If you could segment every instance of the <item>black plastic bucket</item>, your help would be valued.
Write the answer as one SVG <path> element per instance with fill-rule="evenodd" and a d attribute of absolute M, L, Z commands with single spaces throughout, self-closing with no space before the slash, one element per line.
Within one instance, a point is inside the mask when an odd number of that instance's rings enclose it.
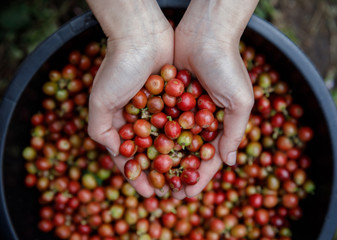
<path fill-rule="evenodd" d="M 0 108 L 0 225 L 1 239 L 22 239 L 26 240 L 35 239 L 52 239 L 53 235 L 42 233 L 37 229 L 38 213 L 37 191 L 26 188 L 23 183 L 25 174 L 24 160 L 21 156 L 22 149 L 29 144 L 30 116 L 39 108 L 42 97 L 41 89 L 42 83 L 48 76 L 48 70 L 62 64 L 60 61 L 66 59 L 68 52 L 74 47 L 78 48 L 91 40 L 99 40 L 104 36 L 92 13 L 88 12 L 72 20 L 47 39 L 31 54 L 23 62 L 2 100 Z M 313 165 L 310 173 L 317 186 L 316 194 L 303 201 L 303 218 L 299 221 L 293 223 L 293 239 L 317 239 L 324 240 L 331 239 L 335 231 L 337 220 L 337 115 L 336 108 L 321 78 L 306 56 L 287 38 L 269 23 L 254 16 L 253 15 L 243 36 L 245 42 L 267 56 L 267 60 L 281 73 L 281 77 L 293 88 L 296 101 L 303 105 L 306 113 L 305 119 L 306 123 L 312 126 L 315 132 L 315 137 L 308 147 L 307 152 L 313 160 Z M 180 17 L 189 1 L 159 1 L 160 5 L 164 8 L 178 9 L 176 17 Z"/>

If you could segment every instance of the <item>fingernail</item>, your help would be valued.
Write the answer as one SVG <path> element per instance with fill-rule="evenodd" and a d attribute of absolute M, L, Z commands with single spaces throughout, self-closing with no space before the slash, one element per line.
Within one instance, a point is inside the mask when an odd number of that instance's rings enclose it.
<path fill-rule="evenodd" d="M 231 166 L 235 164 L 236 162 L 236 157 L 237 153 L 238 152 L 234 151 L 229 153 L 228 152 L 227 159 L 226 163 Z"/>
<path fill-rule="evenodd" d="M 114 157 L 118 156 L 117 155 L 117 154 L 113 152 L 110 148 L 106 147 L 108 148 L 106 148 L 110 154 Z"/>

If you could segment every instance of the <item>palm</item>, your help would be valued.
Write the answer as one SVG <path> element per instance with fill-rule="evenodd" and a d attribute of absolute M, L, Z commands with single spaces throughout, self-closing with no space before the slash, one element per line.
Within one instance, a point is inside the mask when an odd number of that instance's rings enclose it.
<path fill-rule="evenodd" d="M 117 130 L 126 123 L 122 115 L 123 108 L 142 87 L 148 77 L 151 73 L 158 72 L 161 66 L 167 63 L 172 63 L 173 59 L 173 31 L 170 26 L 167 30 L 157 35 L 155 39 L 145 40 L 147 41 L 126 43 L 124 40 L 122 43 L 112 41 L 108 42 L 108 52 L 95 78 L 90 98 L 89 107 L 89 126 L 88 130 L 91 137 L 103 145 L 107 147 L 108 151 L 114 156 L 114 161 L 122 173 L 127 159 L 118 155 L 120 140 Z M 139 193 L 144 196 L 151 196 L 154 190 L 147 180 L 145 173 L 142 173 L 140 177 L 134 181 L 130 181 Z"/>
<path fill-rule="evenodd" d="M 187 69 L 194 73 L 203 87 L 208 93 L 217 106 L 225 109 L 225 115 L 222 132 L 213 143 L 216 148 L 216 155 L 211 161 L 203 162 L 200 167 L 200 180 L 196 185 L 186 187 L 183 192 L 179 193 L 179 197 L 188 196 L 193 196 L 201 192 L 217 171 L 221 165 L 223 161 L 232 166 L 235 162 L 235 155 L 229 158 L 229 154 L 235 153 L 237 147 L 241 141 L 248 119 L 253 99 L 251 83 L 244 65 L 239 55 L 238 46 L 225 42 L 210 38 L 206 35 L 196 36 L 195 33 L 181 31 L 178 29 L 175 33 L 175 55 L 174 64 L 180 69 Z"/>

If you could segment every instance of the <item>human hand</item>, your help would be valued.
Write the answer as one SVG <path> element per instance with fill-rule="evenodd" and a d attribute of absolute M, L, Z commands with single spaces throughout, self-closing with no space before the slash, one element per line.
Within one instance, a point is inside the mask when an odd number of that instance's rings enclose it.
<path fill-rule="evenodd" d="M 113 157 L 115 163 L 122 173 L 127 159 L 120 155 L 118 156 L 120 141 L 118 130 L 125 122 L 122 115 L 123 108 L 136 93 L 140 90 L 151 73 L 158 72 L 161 67 L 167 63 L 172 63 L 173 59 L 173 30 L 171 26 L 165 18 L 158 5 L 155 0 L 139 1 L 135 1 L 117 0 L 113 1 L 105 0 L 98 1 L 92 0 L 88 0 L 88 3 L 108 38 L 107 45 L 107 54 L 94 80 L 89 102 L 89 112 L 88 133 L 94 140 L 106 147 Z M 148 181 L 146 174 L 142 173 L 135 181 L 130 181 L 140 195 L 148 197 L 154 193 L 154 189 Z M 157 195 L 163 194 L 158 190 Z"/>
<path fill-rule="evenodd" d="M 223 161 L 229 165 L 234 165 L 236 161 L 236 150 L 242 139 L 254 100 L 251 81 L 239 53 L 239 41 L 243 31 L 246 26 L 251 15 L 256 7 L 257 1 L 238 1 L 232 0 L 212 1 L 192 0 L 192 1 L 183 18 L 175 31 L 175 56 L 174 63 L 178 69 L 187 69 L 194 73 L 203 87 L 208 93 L 216 105 L 225 109 L 225 113 L 223 125 L 223 132 L 213 143 L 217 148 L 217 154 L 211 161 L 203 162 L 200 167 L 200 180 L 196 185 L 188 186 L 178 194 L 179 198 L 186 196 L 193 196 L 201 192 L 217 171 Z"/>

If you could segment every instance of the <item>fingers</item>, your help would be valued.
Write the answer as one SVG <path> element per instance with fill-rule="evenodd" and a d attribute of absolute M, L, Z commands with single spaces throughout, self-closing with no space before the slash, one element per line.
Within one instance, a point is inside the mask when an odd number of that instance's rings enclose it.
<path fill-rule="evenodd" d="M 190 186 L 186 186 L 185 188 L 185 192 L 187 197 L 192 197 L 200 193 L 206 186 L 211 180 L 215 174 L 219 169 L 222 163 L 222 162 L 219 155 L 215 155 L 214 158 L 208 161 L 202 161 L 202 162 L 198 170 L 200 174 L 200 178 L 197 184 Z"/>
<path fill-rule="evenodd" d="M 185 189 L 181 189 L 181 190 L 177 192 L 173 192 L 173 191 L 171 192 L 172 196 L 173 197 L 179 200 L 181 200 L 185 198 L 186 196 Z"/>
<path fill-rule="evenodd" d="M 224 118 L 223 125 L 223 134 L 219 142 L 219 148 L 221 159 L 227 164 L 231 166 L 235 164 L 236 161 L 237 149 L 242 140 L 249 118 L 254 102 L 253 92 L 251 88 L 251 84 L 247 73 L 244 69 L 242 72 L 242 78 L 245 78 L 246 86 L 243 91 L 239 91 L 231 97 L 229 107 L 225 108 Z"/>
<path fill-rule="evenodd" d="M 155 188 L 154 190 L 156 195 L 159 197 L 162 197 L 166 195 L 169 190 L 169 186 L 166 184 L 165 183 L 164 187 L 163 187 L 160 189 Z"/>
<path fill-rule="evenodd" d="M 200 79 L 209 94 L 217 106 L 224 107 L 223 135 L 220 140 L 219 145 L 220 158 L 228 165 L 234 165 L 236 161 L 236 151 L 243 137 L 254 101 L 254 96 L 250 79 L 247 71 L 237 51 L 232 52 L 220 58 L 213 65 L 217 66 L 212 76 L 210 72 L 206 75 L 202 72 Z M 218 81 L 207 81 L 209 75 L 213 79 L 218 79 Z"/>
<path fill-rule="evenodd" d="M 148 181 L 147 174 L 144 172 L 142 172 L 139 177 L 135 180 L 131 181 L 132 180 L 128 180 L 130 184 L 134 187 L 137 192 L 144 197 L 147 198 L 151 197 L 154 193 L 154 189 L 150 183 Z"/>
<path fill-rule="evenodd" d="M 154 189 L 148 180 L 147 175 L 146 173 L 142 171 L 139 177 L 135 180 L 130 180 L 128 179 L 124 176 L 128 181 L 136 190 L 139 194 L 146 198 L 151 197 L 154 193 Z M 114 161 L 116 165 L 123 175 L 124 175 L 124 166 L 126 163 L 128 159 L 120 155 L 118 156 L 113 158 Z"/>
<path fill-rule="evenodd" d="M 117 156 L 119 151 L 120 139 L 117 129 L 122 125 L 123 121 L 122 114 L 116 112 L 116 101 L 115 99 L 116 97 L 111 90 L 109 90 L 112 80 L 110 79 L 111 73 L 110 74 L 111 68 L 106 68 L 106 61 L 103 61 L 102 65 L 95 78 L 91 94 L 90 93 L 89 104 L 88 127 L 88 133 L 92 139 L 103 145 L 110 150 L 110 152 L 113 156 Z M 118 122 L 116 124 L 116 118 L 118 118 Z M 115 103 L 114 107 L 112 103 Z"/>
<path fill-rule="evenodd" d="M 227 164 L 231 166 L 235 164 L 236 162 L 237 149 L 243 137 L 249 117 L 250 111 L 248 110 L 237 109 L 233 110 L 229 110 L 225 109 L 224 124 L 223 134 L 219 142 L 219 148 L 221 159 Z"/>
<path fill-rule="evenodd" d="M 185 193 L 187 197 L 191 197 L 195 196 L 201 192 L 211 180 L 216 173 L 219 169 L 222 164 L 222 161 L 219 154 L 218 155 L 218 151 L 216 151 L 216 153 L 214 157 L 210 160 L 206 161 L 201 161 L 201 164 L 198 170 L 200 175 L 200 178 L 197 184 L 190 186 L 186 186 L 185 189 Z M 220 139 L 219 135 L 212 143 L 216 147 L 219 143 L 219 137 Z"/>
<path fill-rule="evenodd" d="M 89 110 L 88 132 L 91 138 L 108 148 L 110 152 L 114 157 L 118 155 L 119 151 L 120 141 L 120 137 L 117 130 L 123 124 L 124 120 L 123 120 L 121 111 L 116 113 L 109 111 L 103 106 L 96 106 L 98 105 L 95 101 L 90 101 L 89 104 L 90 112 Z"/>
<path fill-rule="evenodd" d="M 124 55 L 118 56 L 107 54 L 95 78 L 90 96 L 89 105 L 88 132 L 91 138 L 108 148 L 109 148 L 114 156 L 118 155 L 119 150 L 120 140 L 117 129 L 121 127 L 125 121 L 122 116 L 122 109 L 141 87 L 152 69 L 147 69 L 140 73 L 138 65 L 138 62 L 133 62 L 128 60 L 131 54 L 124 53 Z M 109 53 L 115 49 L 108 48 Z M 125 63 L 130 63 L 130 66 L 129 66 Z M 138 76 L 136 78 L 132 76 Z"/>

